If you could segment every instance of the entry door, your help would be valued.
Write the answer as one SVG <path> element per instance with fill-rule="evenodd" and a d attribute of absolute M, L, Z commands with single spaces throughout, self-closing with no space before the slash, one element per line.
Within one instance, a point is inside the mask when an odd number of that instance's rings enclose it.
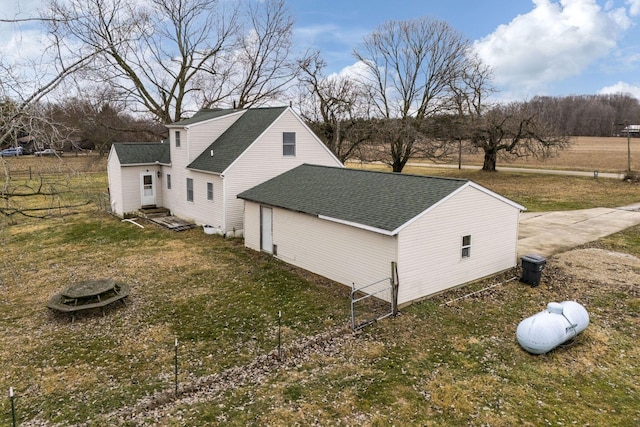
<path fill-rule="evenodd" d="M 261 250 L 270 254 L 274 253 L 273 252 L 272 225 L 272 209 L 267 207 L 261 207 Z"/>
<path fill-rule="evenodd" d="M 141 206 L 150 206 L 156 204 L 155 191 L 155 180 L 154 173 L 144 172 L 140 174 L 141 180 Z"/>

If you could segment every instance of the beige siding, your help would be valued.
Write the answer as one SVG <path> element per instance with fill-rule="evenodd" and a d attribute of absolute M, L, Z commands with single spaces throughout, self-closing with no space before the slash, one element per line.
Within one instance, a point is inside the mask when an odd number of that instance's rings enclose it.
<path fill-rule="evenodd" d="M 172 190 L 164 190 L 171 195 L 171 203 L 169 208 L 174 215 L 196 223 L 200 225 L 205 224 L 220 228 L 222 224 L 223 190 L 223 183 L 221 178 L 216 175 L 197 172 L 186 170 L 178 181 L 172 175 Z M 193 202 L 187 201 L 187 178 L 193 179 L 193 187 L 194 193 Z M 213 183 L 214 200 L 211 201 L 207 199 L 207 182 Z"/>
<path fill-rule="evenodd" d="M 121 217 L 125 214 L 135 212 L 141 208 L 141 180 L 140 175 L 144 172 L 149 172 L 153 174 L 156 205 L 163 206 L 163 180 L 157 177 L 157 173 L 162 170 L 162 166 L 154 165 L 128 166 L 121 166 L 114 148 L 112 147 L 109 154 L 107 167 L 110 201 L 111 208 L 113 213 Z"/>
<path fill-rule="evenodd" d="M 273 242 L 277 249 L 277 258 L 348 286 L 354 283 L 358 287 L 390 277 L 391 262 L 398 262 L 399 288 L 398 303 L 401 305 L 474 280 L 511 268 L 516 265 L 517 233 L 519 209 L 472 186 L 469 185 L 401 230 L 397 237 L 387 236 L 353 227 L 319 219 L 314 216 L 273 208 Z M 245 202 L 245 246 L 260 251 L 260 208 L 258 204 Z M 462 239 L 465 235 L 471 235 L 471 257 L 461 257 Z"/>
<path fill-rule="evenodd" d="M 351 287 L 354 282 L 358 288 L 390 277 L 391 263 L 396 260 L 396 242 L 394 237 L 381 235 L 352 227 L 281 209 L 273 208 L 273 242 L 277 249 L 277 257 L 287 262 Z M 250 236 L 249 242 L 255 246 L 255 222 L 253 217 L 257 216 L 259 222 L 259 211 L 252 202 L 246 213 L 252 215 L 251 230 L 245 230 Z M 257 227 L 257 243 L 259 249 L 259 227 Z M 384 295 L 386 299 L 391 295 Z"/>
<path fill-rule="evenodd" d="M 199 224 L 206 224 L 218 227 L 222 225 L 223 193 L 223 184 L 219 176 L 187 170 L 187 166 L 243 114 L 239 113 L 191 125 L 185 129 L 170 128 L 171 167 L 164 167 L 164 174 L 171 174 L 172 186 L 171 190 L 166 189 L 166 182 L 163 182 L 164 200 L 164 207 L 170 209 L 172 214 Z M 186 194 L 186 179 L 191 177 L 194 181 L 194 202 L 188 202 Z M 214 182 L 214 203 L 206 200 L 206 182 Z M 175 147 L 175 130 L 181 130 L 181 147 Z"/>
<path fill-rule="evenodd" d="M 125 166 L 120 169 L 121 173 L 121 189 L 123 200 L 122 209 L 122 213 L 129 213 L 137 211 L 141 208 L 141 180 L 140 176 L 142 172 L 150 172 L 154 174 L 154 182 L 156 193 L 156 204 L 161 207 L 162 203 L 162 196 L 160 186 L 162 185 L 161 180 L 156 179 L 155 175 L 159 168 L 154 166 Z"/>
<path fill-rule="evenodd" d="M 401 231 L 398 237 L 398 254 L 399 290 L 398 303 L 402 304 L 516 266 L 517 234 L 519 209 L 479 190 L 469 186 L 464 189 Z M 471 257 L 461 258 L 462 236 L 471 235 Z"/>
<path fill-rule="evenodd" d="M 193 124 L 188 126 L 186 133 L 182 130 L 181 143 L 183 151 L 182 155 L 185 155 L 185 166 L 190 163 L 202 153 L 206 149 L 239 118 L 243 115 L 245 111 L 240 112 L 227 115 L 219 118 Z M 175 147 L 175 144 L 171 147 Z"/>
<path fill-rule="evenodd" d="M 339 167 L 343 166 L 331 153 L 290 110 L 286 110 L 280 117 L 225 173 L 225 195 L 226 216 L 225 227 L 227 231 L 233 228 L 243 228 L 243 202 L 235 196 L 242 192 L 304 163 Z M 282 155 L 282 132 L 296 132 L 296 157 L 290 157 Z"/>

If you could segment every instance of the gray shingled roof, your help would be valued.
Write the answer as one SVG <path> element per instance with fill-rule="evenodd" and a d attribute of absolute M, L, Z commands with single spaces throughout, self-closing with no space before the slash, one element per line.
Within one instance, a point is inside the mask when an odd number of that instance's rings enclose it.
<path fill-rule="evenodd" d="M 197 112 L 190 118 L 181 120 L 173 123 L 168 126 L 186 126 L 195 123 L 208 120 L 227 115 L 233 113 L 241 111 L 236 109 L 202 109 Z"/>
<path fill-rule="evenodd" d="M 169 144 L 167 143 L 114 143 L 113 146 L 117 155 L 121 165 L 145 164 L 149 164 L 158 162 L 164 164 L 171 164 Z"/>
<path fill-rule="evenodd" d="M 304 164 L 259 185 L 241 193 L 238 197 L 250 201 L 314 215 L 320 215 L 392 232 L 469 182 L 469 180 L 378 172 Z"/>
<path fill-rule="evenodd" d="M 231 126 L 188 166 L 189 169 L 193 169 L 217 173 L 223 173 L 227 167 L 241 155 L 274 121 L 285 111 L 287 107 L 277 107 L 273 108 L 255 108 L 246 110 L 242 116 L 237 120 Z"/>

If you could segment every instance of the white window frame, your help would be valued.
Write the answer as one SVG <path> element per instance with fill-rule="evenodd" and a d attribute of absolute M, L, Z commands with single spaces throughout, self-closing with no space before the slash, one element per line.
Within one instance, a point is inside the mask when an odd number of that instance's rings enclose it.
<path fill-rule="evenodd" d="M 167 189 L 170 190 L 171 190 L 172 183 L 171 180 L 171 174 L 166 174 Z"/>
<path fill-rule="evenodd" d="M 180 131 L 178 130 L 176 130 L 174 134 L 175 144 L 175 145 L 177 148 L 181 147 L 181 138 Z"/>
<path fill-rule="evenodd" d="M 187 202 L 194 202 L 194 180 L 191 178 L 186 178 L 186 194 Z"/>
<path fill-rule="evenodd" d="M 471 235 L 463 235 L 461 241 L 462 245 L 461 246 L 461 258 L 470 258 L 471 256 Z"/>
<path fill-rule="evenodd" d="M 284 157 L 296 157 L 296 132 L 283 132 L 283 146 L 282 144 L 283 149 L 282 153 Z"/>
<path fill-rule="evenodd" d="M 207 200 L 209 201 L 213 201 L 214 199 L 214 187 L 213 182 L 207 182 Z"/>

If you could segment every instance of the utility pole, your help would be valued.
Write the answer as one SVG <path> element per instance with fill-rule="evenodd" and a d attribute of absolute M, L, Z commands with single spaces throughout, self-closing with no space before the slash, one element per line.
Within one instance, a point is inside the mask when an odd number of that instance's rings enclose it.
<path fill-rule="evenodd" d="M 630 121 L 626 120 L 624 121 L 626 122 L 618 124 L 625 127 L 622 131 L 626 131 L 627 137 L 627 173 L 630 174 L 631 172 L 631 160 L 630 139 L 630 127 L 629 122 Z"/>
<path fill-rule="evenodd" d="M 627 171 L 630 177 L 631 169 L 631 159 L 630 140 L 630 129 L 628 124 L 627 127 L 627 139 L 628 163 Z"/>

